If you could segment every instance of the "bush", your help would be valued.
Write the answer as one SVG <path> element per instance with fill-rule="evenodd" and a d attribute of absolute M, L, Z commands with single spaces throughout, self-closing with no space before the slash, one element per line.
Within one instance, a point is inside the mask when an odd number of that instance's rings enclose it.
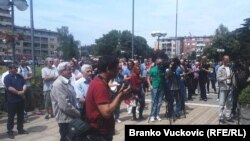
<path fill-rule="evenodd" d="M 32 87 L 34 95 L 36 106 L 36 108 L 43 109 L 44 109 L 44 103 L 43 88 L 43 82 L 41 74 L 41 71 L 42 67 L 36 66 L 35 73 L 35 75 L 32 80 Z"/>
<path fill-rule="evenodd" d="M 244 89 L 242 90 L 240 95 L 239 98 L 239 103 L 243 105 L 248 104 L 250 104 L 250 85 L 249 85 Z"/>
<path fill-rule="evenodd" d="M 41 76 L 35 76 L 32 81 L 32 86 L 34 98 L 36 106 L 36 107 L 40 109 L 44 109 L 44 105 L 43 102 L 44 104 L 43 91 L 43 82 Z"/>

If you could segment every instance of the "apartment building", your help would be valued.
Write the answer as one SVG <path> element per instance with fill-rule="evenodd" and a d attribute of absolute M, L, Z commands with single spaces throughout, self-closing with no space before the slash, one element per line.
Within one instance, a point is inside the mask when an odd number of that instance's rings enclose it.
<path fill-rule="evenodd" d="M 163 38 L 158 41 L 160 42 L 156 41 L 154 45 L 154 50 L 158 49 L 158 46 L 159 48 L 159 50 L 163 50 L 168 56 L 170 58 L 178 57 L 181 58 L 186 58 L 192 54 L 192 52 L 195 52 L 197 57 L 201 56 L 203 53 L 204 48 L 205 48 L 212 44 L 212 36 L 192 36 L 194 37 L 188 36 L 189 37 L 183 36 L 185 37 L 176 37 L 178 38 L 173 37 Z M 159 46 L 157 45 L 159 44 Z"/>
<path fill-rule="evenodd" d="M 196 52 L 196 57 L 198 57 L 202 55 L 204 50 L 204 48 L 205 48 L 211 45 L 212 43 L 212 36 L 187 36 L 189 37 L 184 37 L 183 44 L 183 53 L 187 55 L 185 56 L 188 56 L 192 54 L 192 52 Z"/>
<path fill-rule="evenodd" d="M 57 38 L 59 33 L 45 29 L 34 29 L 34 52 L 35 60 L 41 60 L 45 58 L 46 57 L 55 57 L 59 56 L 59 52 L 57 50 L 58 46 L 59 48 L 59 43 Z M 15 32 L 23 35 L 23 40 L 15 40 L 15 51 L 16 57 L 17 59 L 24 55 L 29 59 L 31 59 L 32 55 L 31 40 L 31 30 L 29 27 L 25 27 L 15 26 Z M 8 31 L 12 32 L 11 31 L 11 16 L 9 12 L 9 10 L 6 10 L 0 9 L 0 32 L 2 33 Z M 0 36 L 0 54 L 2 58 L 12 58 L 12 44 L 3 42 L 3 36 Z"/>

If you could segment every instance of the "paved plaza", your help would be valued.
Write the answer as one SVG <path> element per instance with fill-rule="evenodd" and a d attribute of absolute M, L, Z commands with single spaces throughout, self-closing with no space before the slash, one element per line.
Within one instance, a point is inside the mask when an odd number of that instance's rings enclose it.
<path fill-rule="evenodd" d="M 194 100 L 186 102 L 186 118 L 183 116 L 179 119 L 172 123 L 173 127 L 175 125 L 218 125 L 218 103 L 216 94 L 212 93 L 208 95 L 208 102 L 198 101 L 199 97 L 198 95 L 194 96 Z M 22 141 L 59 141 L 60 137 L 58 130 L 58 125 L 54 118 L 48 120 L 44 119 L 44 115 L 38 116 L 30 113 L 30 122 L 24 124 L 24 128 L 30 133 L 27 135 L 17 135 L 16 124 L 14 129 L 15 139 L 13 140 Z M 168 118 L 164 118 L 166 103 L 162 103 L 161 112 L 162 121 L 157 121 L 148 123 L 148 119 L 141 121 L 131 121 L 132 115 L 127 113 L 125 104 L 122 104 L 121 109 L 121 114 L 120 119 L 124 122 L 120 123 L 116 123 L 116 133 L 114 137 L 114 141 L 124 141 L 124 134 L 125 125 L 169 125 L 170 123 Z M 7 118 L 2 116 L 0 119 L 0 140 L 5 141 L 12 140 L 7 138 L 6 128 L 6 124 Z M 148 94 L 146 101 L 145 117 L 148 117 L 150 113 L 150 99 Z M 234 124 L 236 123 L 231 123 Z"/>

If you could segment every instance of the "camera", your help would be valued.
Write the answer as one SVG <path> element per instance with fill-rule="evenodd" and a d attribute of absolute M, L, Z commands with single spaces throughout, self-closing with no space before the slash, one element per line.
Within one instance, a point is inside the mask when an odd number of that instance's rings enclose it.
<path fill-rule="evenodd" d="M 130 85 L 128 85 L 124 87 L 123 90 L 128 89 L 126 88 L 130 88 L 130 93 L 137 93 L 139 91 L 137 89 L 133 88 L 132 89 Z"/>

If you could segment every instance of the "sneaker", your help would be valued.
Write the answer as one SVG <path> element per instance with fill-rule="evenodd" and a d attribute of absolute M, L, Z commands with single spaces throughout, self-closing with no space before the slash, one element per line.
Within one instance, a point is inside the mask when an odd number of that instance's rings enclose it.
<path fill-rule="evenodd" d="M 117 123 L 121 123 L 122 121 L 118 119 L 116 119 L 116 120 Z"/>
<path fill-rule="evenodd" d="M 138 118 L 134 117 L 133 116 L 131 120 L 134 121 L 138 121 Z"/>
<path fill-rule="evenodd" d="M 20 131 L 19 129 L 18 134 L 29 134 L 29 132 L 23 129 L 21 130 Z"/>
<path fill-rule="evenodd" d="M 225 122 L 224 118 L 219 118 L 219 123 L 225 123 Z"/>
<path fill-rule="evenodd" d="M 8 131 L 10 132 L 7 132 L 9 140 L 10 139 L 14 139 L 15 138 L 14 135 L 13 131 Z"/>
<path fill-rule="evenodd" d="M 52 114 L 49 116 L 52 118 L 54 118 L 54 115 Z"/>
<path fill-rule="evenodd" d="M 234 122 L 233 118 L 231 117 L 229 117 L 225 119 L 227 120 L 225 121 L 230 122 Z"/>
<path fill-rule="evenodd" d="M 139 110 L 137 109 L 136 108 L 136 113 L 139 114 Z"/>
<path fill-rule="evenodd" d="M 155 121 L 155 118 L 154 117 L 150 117 L 150 121 L 153 122 Z"/>
<path fill-rule="evenodd" d="M 158 116 L 155 118 L 159 121 L 163 120 Z"/>
<path fill-rule="evenodd" d="M 46 115 L 45 118 L 46 119 L 48 120 L 50 118 L 49 115 Z"/>
<path fill-rule="evenodd" d="M 24 123 L 29 123 L 31 121 L 28 119 L 24 119 Z"/>
<path fill-rule="evenodd" d="M 147 119 L 143 116 L 139 116 L 139 120 L 144 120 Z"/>

